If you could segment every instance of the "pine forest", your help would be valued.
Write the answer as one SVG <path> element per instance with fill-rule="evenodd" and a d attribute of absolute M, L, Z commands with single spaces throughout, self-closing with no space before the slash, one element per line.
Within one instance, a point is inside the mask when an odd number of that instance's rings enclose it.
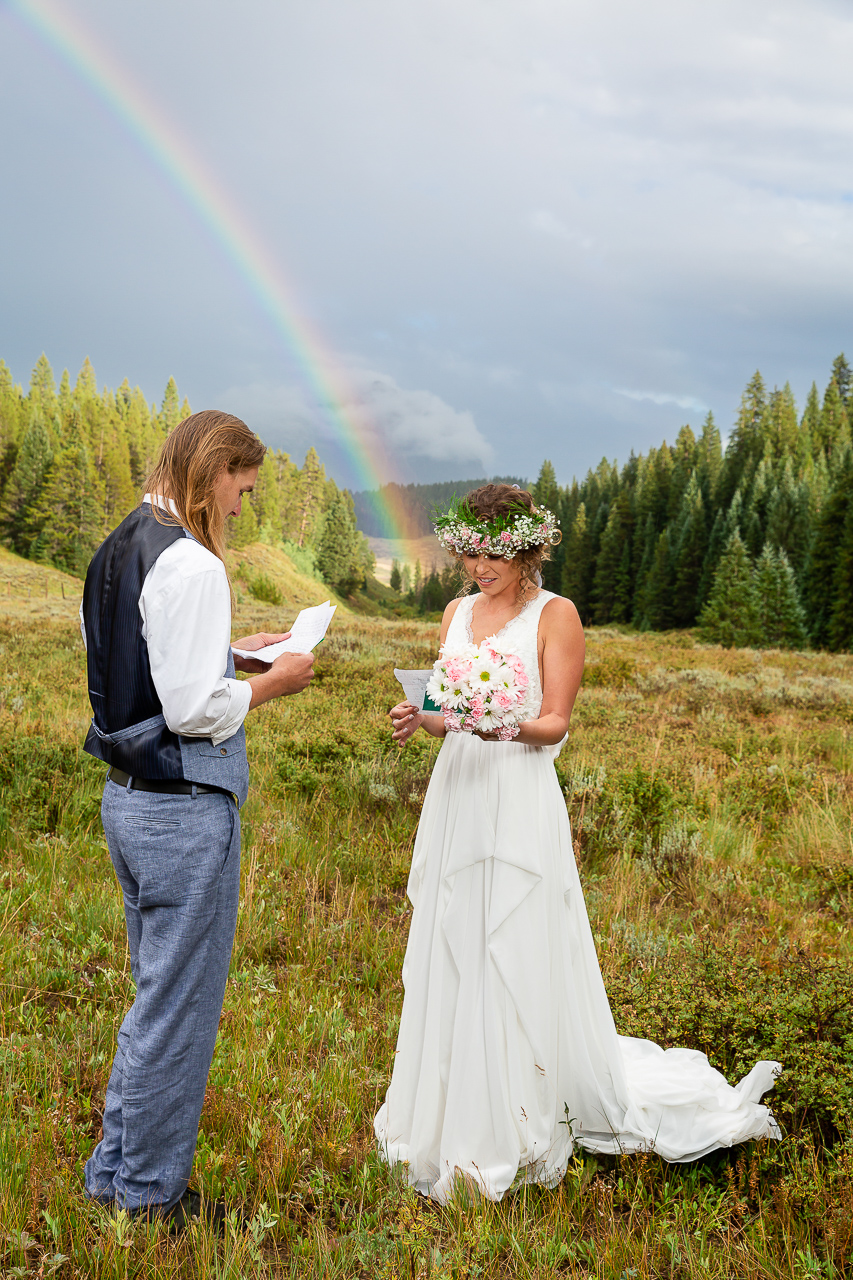
<path fill-rule="evenodd" d="M 545 586 L 573 598 L 586 624 L 628 624 L 645 631 L 698 626 L 704 639 L 732 646 L 853 649 L 853 474 L 851 370 L 843 355 L 838 356 L 822 400 L 814 383 L 800 417 L 789 385 L 769 392 L 758 371 L 747 385 L 725 451 L 713 416 L 709 413 L 698 436 L 685 425 L 673 443 L 630 458 L 622 468 L 605 460 L 582 481 L 561 489 L 549 462 L 543 465 L 533 489 L 535 500 L 557 511 L 564 536 L 545 572 Z"/>
<path fill-rule="evenodd" d="M 543 463 L 532 489 L 535 500 L 557 512 L 564 536 L 545 569 L 545 586 L 574 600 L 585 623 L 659 630 L 698 627 L 700 638 L 727 646 L 853 649 L 853 376 L 844 355 L 839 355 L 822 398 L 813 383 L 801 416 L 789 385 L 769 391 L 758 371 L 746 387 L 726 448 L 711 413 L 698 434 L 684 425 L 673 442 L 632 457 L 621 467 L 605 459 L 581 481 L 562 487 L 550 462 Z M 170 378 L 159 410 L 126 381 L 115 391 L 99 390 L 88 359 L 73 386 L 66 370 L 57 388 L 49 361 L 40 357 L 25 395 L 0 360 L 0 537 L 14 552 L 81 576 L 96 546 L 134 505 L 163 438 L 190 409 Z M 346 595 L 369 582 L 374 562 L 362 530 L 371 531 L 376 496 L 339 490 L 312 447 L 300 468 L 282 451 L 269 451 L 251 499 L 229 533 L 235 548 L 259 541 L 279 545 L 302 571 L 313 574 Z M 389 595 L 374 607 L 398 613 L 432 615 L 457 593 L 459 579 L 449 567 L 394 564 Z M 421 535 L 430 503 L 476 481 L 401 489 Z"/>
<path fill-rule="evenodd" d="M 186 400 L 181 403 L 174 379 L 169 379 L 159 411 L 126 381 L 115 391 L 98 392 L 94 369 L 87 358 L 73 387 L 66 370 L 57 389 L 48 359 L 42 354 L 33 371 L 28 394 L 14 384 L 6 363 L 0 361 L 0 531 L 3 543 L 18 554 L 82 576 L 96 547 L 135 505 L 166 434 L 192 410 Z M 229 543 L 236 548 L 257 541 L 280 544 L 300 570 L 319 577 L 345 595 L 363 586 L 374 565 L 365 537 L 358 531 L 352 498 L 328 477 L 313 447 L 300 468 L 283 451 L 268 451 L 254 492 L 237 520 L 229 525 Z"/>

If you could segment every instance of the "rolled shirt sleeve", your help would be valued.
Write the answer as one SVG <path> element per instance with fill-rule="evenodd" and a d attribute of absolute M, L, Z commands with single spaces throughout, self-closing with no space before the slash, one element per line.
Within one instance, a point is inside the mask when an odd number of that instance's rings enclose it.
<path fill-rule="evenodd" d="M 216 746 L 239 730 L 252 701 L 250 684 L 224 676 L 230 646 L 231 606 L 229 586 L 223 562 L 189 537 L 173 544 L 162 553 L 145 579 L 139 603 L 152 676 L 168 727 L 176 734 L 189 737 L 210 737 Z"/>

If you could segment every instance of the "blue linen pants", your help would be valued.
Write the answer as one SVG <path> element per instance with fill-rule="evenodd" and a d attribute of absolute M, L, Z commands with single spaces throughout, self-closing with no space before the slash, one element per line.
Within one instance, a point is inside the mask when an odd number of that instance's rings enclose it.
<path fill-rule="evenodd" d="M 123 894 L 132 974 L 137 995 L 118 1032 L 117 1049 L 107 1090 L 101 1140 L 85 1167 L 87 1197 L 132 1211 L 156 1205 L 168 1208 L 181 1197 L 187 1186 L 195 1150 L 202 1107 L 222 1006 L 237 917 L 240 869 L 240 817 L 234 801 L 223 793 L 176 795 L 129 790 L 107 780 L 102 805 L 102 819 L 112 862 Z"/>

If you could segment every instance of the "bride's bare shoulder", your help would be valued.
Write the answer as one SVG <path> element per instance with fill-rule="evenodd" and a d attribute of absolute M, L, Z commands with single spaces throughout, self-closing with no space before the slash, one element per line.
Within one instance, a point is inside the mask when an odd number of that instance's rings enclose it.
<path fill-rule="evenodd" d="M 555 633 L 576 632 L 583 636 L 583 627 L 576 607 L 572 601 L 560 596 L 555 595 L 546 602 L 541 615 L 546 634 L 551 630 Z"/>

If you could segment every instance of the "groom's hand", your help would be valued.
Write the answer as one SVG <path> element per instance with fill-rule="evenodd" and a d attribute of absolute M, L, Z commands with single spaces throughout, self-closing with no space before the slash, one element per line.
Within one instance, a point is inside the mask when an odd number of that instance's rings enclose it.
<path fill-rule="evenodd" d="M 314 675 L 313 664 L 315 655 L 311 654 L 284 653 L 260 674 L 250 678 L 251 694 L 250 709 L 275 698 L 301 693 L 307 687 Z"/>
<path fill-rule="evenodd" d="M 261 649 L 269 645 L 278 643 L 289 638 L 291 632 L 274 634 L 266 633 L 258 633 L 232 642 L 232 647 L 250 651 Z M 235 670 L 247 673 L 256 673 L 265 672 L 270 669 L 271 664 L 258 659 L 245 658 L 235 654 L 233 655 Z"/>

